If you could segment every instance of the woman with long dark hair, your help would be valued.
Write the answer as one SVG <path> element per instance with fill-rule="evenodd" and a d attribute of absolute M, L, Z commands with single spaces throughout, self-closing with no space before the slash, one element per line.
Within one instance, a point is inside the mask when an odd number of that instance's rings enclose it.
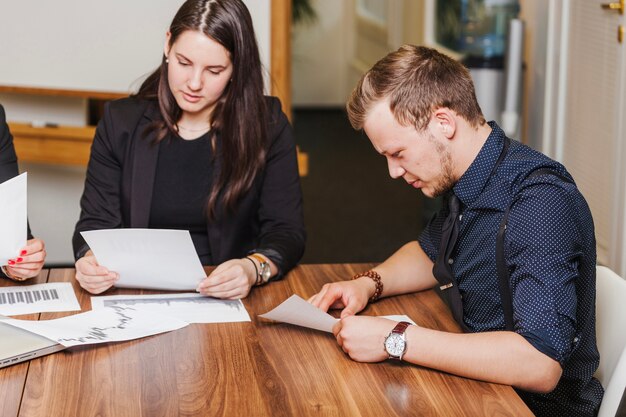
<path fill-rule="evenodd" d="M 116 283 L 118 275 L 97 262 L 81 235 L 81 231 L 124 227 L 185 229 L 189 231 L 203 265 L 219 265 L 197 288 L 201 293 L 220 298 L 241 298 L 246 296 L 252 287 L 284 274 L 298 262 L 304 251 L 305 234 L 303 224 L 302 201 L 294 142 L 291 129 L 277 99 L 263 96 L 262 69 L 250 14 L 241 0 L 188 0 L 179 8 L 167 33 L 161 66 L 146 79 L 135 96 L 107 104 L 93 143 L 81 205 L 81 215 L 76 227 L 73 240 L 76 261 L 76 278 L 82 287 L 93 293 L 101 293 Z"/>

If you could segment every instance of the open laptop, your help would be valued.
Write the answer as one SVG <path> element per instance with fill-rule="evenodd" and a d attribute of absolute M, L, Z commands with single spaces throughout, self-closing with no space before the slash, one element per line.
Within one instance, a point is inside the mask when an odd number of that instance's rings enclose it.
<path fill-rule="evenodd" d="M 63 345 L 41 336 L 25 330 L 7 324 L 2 321 L 2 316 L 0 316 L 0 368 L 5 367 L 46 355 L 65 349 Z"/>

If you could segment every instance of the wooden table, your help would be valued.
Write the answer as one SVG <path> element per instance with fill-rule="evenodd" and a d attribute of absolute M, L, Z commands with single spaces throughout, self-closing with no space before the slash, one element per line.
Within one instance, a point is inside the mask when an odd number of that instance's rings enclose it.
<path fill-rule="evenodd" d="M 412 365 L 387 361 L 374 364 L 357 363 L 347 358 L 330 334 L 256 318 L 295 293 L 305 298 L 315 293 L 324 282 L 344 279 L 372 265 L 300 265 L 285 279 L 254 290 L 244 302 L 253 322 L 214 324 L 194 324 L 176 331 L 132 341 L 75 348 L 0 370 L 0 416 L 245 416 L 404 416 L 413 415 L 436 416 L 532 416 L 531 412 L 509 386 L 479 382 Z M 363 312 L 369 315 L 407 314 L 422 326 L 453 331 L 459 330 L 441 301 L 433 291 L 381 300 Z M 83 311 L 91 308 L 89 295 L 74 283 L 72 269 L 60 269 L 42 273 L 37 282 L 72 282 Z M 74 313 L 42 313 L 40 319 L 58 318 Z M 106 294 L 131 294 L 139 291 L 115 289 Z M 37 319 L 37 314 L 20 318 Z"/>

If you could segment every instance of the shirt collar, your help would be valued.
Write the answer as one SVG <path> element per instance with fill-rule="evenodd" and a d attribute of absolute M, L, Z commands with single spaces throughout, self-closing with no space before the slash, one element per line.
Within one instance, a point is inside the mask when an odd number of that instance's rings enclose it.
<path fill-rule="evenodd" d="M 466 207 L 475 201 L 483 190 L 489 179 L 493 169 L 499 157 L 504 145 L 505 135 L 501 128 L 493 121 L 487 123 L 492 129 L 492 130 L 483 146 L 474 160 L 469 167 L 453 187 L 454 193 Z"/>

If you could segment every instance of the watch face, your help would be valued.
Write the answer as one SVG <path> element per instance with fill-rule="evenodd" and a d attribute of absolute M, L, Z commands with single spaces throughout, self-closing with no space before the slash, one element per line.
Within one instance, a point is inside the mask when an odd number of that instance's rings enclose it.
<path fill-rule="evenodd" d="M 269 263 L 263 263 L 262 266 L 260 273 L 264 281 L 268 281 L 270 277 L 271 273 L 271 269 Z"/>
<path fill-rule="evenodd" d="M 386 338 L 385 343 L 385 348 L 387 352 L 390 356 L 399 357 L 404 353 L 405 345 L 405 341 L 402 335 L 393 333 Z"/>

